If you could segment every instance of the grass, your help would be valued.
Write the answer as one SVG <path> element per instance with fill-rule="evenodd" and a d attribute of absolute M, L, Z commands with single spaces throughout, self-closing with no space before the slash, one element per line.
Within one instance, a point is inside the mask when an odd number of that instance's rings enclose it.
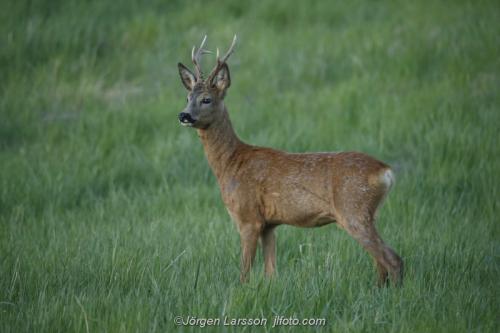
<path fill-rule="evenodd" d="M 327 319 L 318 331 L 411 332 L 496 332 L 499 328 L 500 231 L 498 226 L 500 157 L 498 147 L 500 124 L 500 8 L 495 1 L 358 1 L 340 2 L 268 1 L 239 3 L 228 1 L 126 1 L 119 4 L 109 1 L 4 1 L 0 15 L 0 332 L 93 332 L 196 331 L 198 327 L 173 325 L 175 316 L 206 318 L 268 318 L 267 331 L 278 332 L 301 328 L 270 326 L 274 316 Z M 176 65 L 179 60 L 189 65 L 189 51 L 207 32 L 209 47 L 226 47 L 236 32 L 240 41 L 229 63 L 233 81 L 226 100 L 236 131 L 247 142 L 293 151 L 357 150 L 367 152 L 394 166 L 398 181 L 381 212 L 378 227 L 384 238 L 406 261 L 405 285 L 401 288 L 375 289 L 375 272 L 369 257 L 347 234 L 334 226 L 307 230 L 289 227 L 278 228 L 278 279 L 264 280 L 260 253 L 249 284 L 239 284 L 239 237 L 225 210 L 195 131 L 180 127 L 176 118 L 184 106 L 186 93 L 179 80 Z M 208 327 L 208 331 L 255 331 L 256 327 Z"/>

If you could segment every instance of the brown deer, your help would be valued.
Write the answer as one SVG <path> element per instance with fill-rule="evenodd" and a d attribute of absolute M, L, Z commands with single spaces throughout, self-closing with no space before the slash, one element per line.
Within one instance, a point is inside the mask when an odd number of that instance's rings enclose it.
<path fill-rule="evenodd" d="M 317 227 L 336 222 L 352 236 L 374 259 L 379 275 L 378 285 L 386 285 L 389 275 L 395 285 L 402 283 L 403 263 L 400 257 L 381 239 L 374 225 L 376 211 L 394 183 L 394 174 L 389 166 L 365 154 L 357 152 L 317 153 L 288 153 L 274 149 L 249 145 L 240 140 L 233 129 L 224 100 L 225 94 L 231 83 L 229 68 L 226 62 L 233 51 L 236 41 L 236 35 L 227 53 L 221 59 L 217 48 L 217 65 L 205 79 L 200 64 L 200 55 L 211 52 L 204 49 L 206 35 L 199 48 L 193 47 L 192 52 L 195 74 L 179 62 L 178 67 L 182 83 L 188 89 L 187 106 L 179 115 L 180 123 L 184 126 L 196 128 L 205 150 L 206 156 L 219 184 L 222 198 L 230 215 L 237 225 L 241 241 L 241 281 L 245 283 L 254 260 L 259 239 L 263 249 L 266 276 L 272 276 L 276 268 L 274 229 L 279 225 L 286 224 L 301 227 Z"/>

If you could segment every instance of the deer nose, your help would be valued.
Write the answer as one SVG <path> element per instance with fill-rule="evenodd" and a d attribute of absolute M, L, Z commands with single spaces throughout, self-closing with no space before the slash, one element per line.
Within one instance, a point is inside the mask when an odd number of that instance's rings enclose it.
<path fill-rule="evenodd" d="M 179 115 L 179 121 L 182 123 L 191 123 L 191 124 L 195 122 L 195 121 L 191 116 L 189 113 L 181 112 Z"/>

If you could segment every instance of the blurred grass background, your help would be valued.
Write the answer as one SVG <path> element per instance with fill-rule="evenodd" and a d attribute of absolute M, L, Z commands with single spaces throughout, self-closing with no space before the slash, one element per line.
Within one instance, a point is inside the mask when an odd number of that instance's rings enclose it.
<path fill-rule="evenodd" d="M 267 317 L 271 323 L 274 315 L 327 318 L 323 331 L 410 332 L 498 331 L 500 250 L 498 218 L 500 159 L 498 147 L 500 124 L 500 7 L 497 1 L 180 1 L 2 1 L 0 21 L 0 332 L 96 332 L 193 331 L 193 327 L 174 327 L 174 316 L 219 317 Z M 237 132 L 245 142 L 297 152 L 352 150 L 367 152 L 393 165 L 399 181 L 383 207 L 378 225 L 384 239 L 406 259 L 406 278 L 404 288 L 376 289 L 374 268 L 368 255 L 336 226 L 307 230 L 288 227 L 278 228 L 278 280 L 263 280 L 260 254 L 249 285 L 239 285 L 239 238 L 226 212 L 195 132 L 178 125 L 177 116 L 184 106 L 186 93 L 178 78 L 177 61 L 190 65 L 190 48 L 208 34 L 209 48 L 226 48 L 235 32 L 240 40 L 229 62 L 233 83 L 225 100 Z M 213 331 L 241 331 L 241 327 L 214 327 Z M 214 59 L 206 56 L 205 67 L 212 67 Z M 288 331 L 290 327 L 272 329 L 268 323 L 267 330 Z"/>

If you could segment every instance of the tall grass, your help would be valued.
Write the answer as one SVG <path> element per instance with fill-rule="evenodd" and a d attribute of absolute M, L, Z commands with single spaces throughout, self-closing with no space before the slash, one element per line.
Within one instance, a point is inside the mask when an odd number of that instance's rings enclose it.
<path fill-rule="evenodd" d="M 495 1 L 357 1 L 341 2 L 271 1 L 249 2 L 215 1 L 129 1 L 117 3 L 110 1 L 5 1 L 0 12 L 0 332 L 145 331 L 195 331 L 198 327 L 174 326 L 175 316 L 206 318 L 268 317 L 267 331 L 307 330 L 311 327 L 270 327 L 274 316 L 327 319 L 323 331 L 428 332 L 498 331 L 500 254 L 498 218 L 500 159 L 498 144 L 500 125 L 500 8 Z M 292 151 L 361 150 L 388 162 L 396 169 L 398 181 L 381 212 L 378 227 L 385 240 L 402 255 L 406 263 L 405 285 L 401 288 L 374 289 L 375 275 L 370 258 L 347 234 L 335 226 L 307 230 L 288 227 L 278 228 L 278 278 L 268 282 L 262 276 L 262 258 L 258 257 L 249 285 L 239 284 L 239 237 L 225 210 L 195 132 L 179 126 L 176 116 L 184 106 L 185 92 L 178 78 L 176 62 L 189 63 L 189 50 L 207 32 L 210 48 L 225 47 L 236 32 L 240 41 L 229 63 L 233 81 L 226 102 L 238 135 L 247 142 Z M 211 331 L 255 331 L 257 327 L 207 327 Z M 206 57 L 205 67 L 214 64 Z"/>

